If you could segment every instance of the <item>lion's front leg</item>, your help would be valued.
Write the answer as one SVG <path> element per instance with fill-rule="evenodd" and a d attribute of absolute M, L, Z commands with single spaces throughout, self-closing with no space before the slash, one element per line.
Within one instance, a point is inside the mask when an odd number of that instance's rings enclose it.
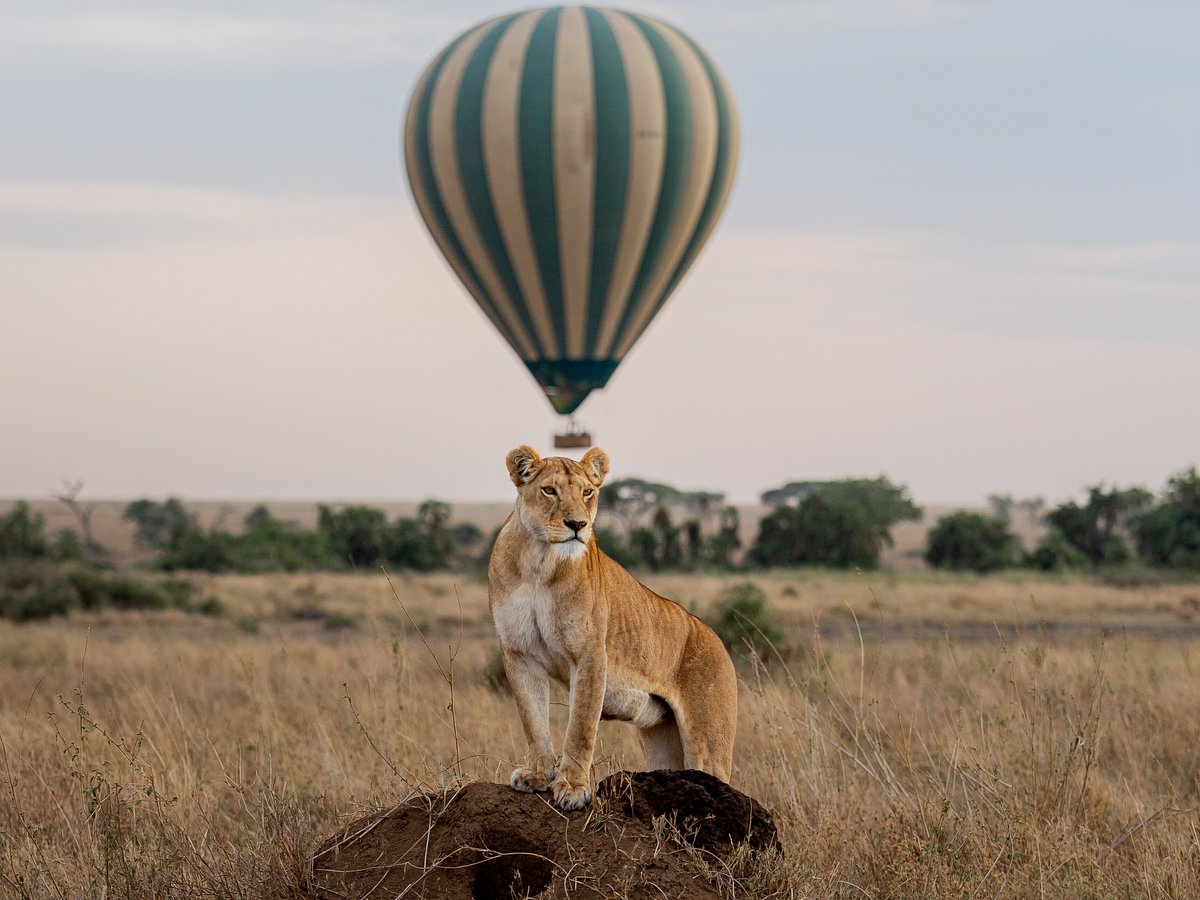
<path fill-rule="evenodd" d="M 569 719 L 557 776 L 552 785 L 555 804 L 565 810 L 578 810 L 587 806 L 591 801 L 590 772 L 606 684 L 607 660 L 603 645 L 581 659 L 572 672 L 571 678 Z"/>
<path fill-rule="evenodd" d="M 505 669 L 518 709 L 519 716 L 529 749 L 526 765 L 514 769 L 510 777 L 510 786 L 518 791 L 533 792 L 550 790 L 556 774 L 555 758 L 549 727 L 549 678 L 545 668 L 525 655 L 505 650 L 503 656 Z"/>

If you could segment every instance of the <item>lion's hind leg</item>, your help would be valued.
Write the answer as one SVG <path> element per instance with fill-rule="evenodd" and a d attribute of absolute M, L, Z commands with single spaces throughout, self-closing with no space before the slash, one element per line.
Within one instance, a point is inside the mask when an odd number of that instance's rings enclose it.
<path fill-rule="evenodd" d="M 678 725 L 686 768 L 701 770 L 728 782 L 732 774 L 734 745 L 737 723 L 737 677 L 731 661 L 714 635 L 710 648 L 707 670 L 698 670 L 675 710 L 675 720 Z"/>
<path fill-rule="evenodd" d="M 647 770 L 680 770 L 685 768 L 684 750 L 678 726 L 673 718 L 656 725 L 639 729 L 645 756 Z"/>

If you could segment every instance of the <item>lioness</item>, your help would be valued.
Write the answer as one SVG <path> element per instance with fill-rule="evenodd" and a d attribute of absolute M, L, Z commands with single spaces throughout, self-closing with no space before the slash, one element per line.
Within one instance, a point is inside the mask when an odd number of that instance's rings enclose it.
<path fill-rule="evenodd" d="M 552 791 L 555 805 L 565 810 L 583 809 L 591 800 L 590 771 L 599 719 L 603 717 L 633 722 L 639 729 L 650 769 L 699 768 L 727 781 L 731 773 L 736 723 L 736 676 L 730 657 L 715 632 L 680 606 L 653 593 L 598 548 L 593 532 L 599 489 L 609 470 L 609 457 L 599 448 L 590 449 L 579 462 L 559 457 L 542 459 L 534 449 L 523 445 L 507 454 L 508 472 L 519 493 L 516 506 L 499 533 L 490 558 L 488 576 L 489 602 L 503 651 L 503 661 L 529 747 L 528 764 L 513 770 L 509 784 L 519 791 Z M 561 757 L 555 757 L 549 727 L 549 677 L 570 689 L 569 718 Z"/>

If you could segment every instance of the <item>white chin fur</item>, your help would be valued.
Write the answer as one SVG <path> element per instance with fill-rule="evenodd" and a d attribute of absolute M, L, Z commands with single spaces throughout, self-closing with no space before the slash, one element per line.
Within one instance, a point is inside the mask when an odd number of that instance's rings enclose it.
<path fill-rule="evenodd" d="M 565 560 L 569 559 L 573 560 L 581 558 L 586 552 L 587 545 L 577 540 L 571 540 L 566 542 L 552 543 L 549 550 L 560 559 Z"/>

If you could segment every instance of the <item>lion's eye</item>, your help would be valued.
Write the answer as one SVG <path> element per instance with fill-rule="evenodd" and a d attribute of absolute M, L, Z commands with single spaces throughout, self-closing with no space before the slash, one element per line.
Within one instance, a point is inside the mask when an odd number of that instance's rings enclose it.
<path fill-rule="evenodd" d="M 542 487 L 542 492 L 547 496 L 555 496 L 556 492 L 554 488 L 550 487 Z"/>
<path fill-rule="evenodd" d="M 589 499 L 594 495 L 594 490 L 590 489 L 585 489 L 583 492 L 583 499 Z"/>

